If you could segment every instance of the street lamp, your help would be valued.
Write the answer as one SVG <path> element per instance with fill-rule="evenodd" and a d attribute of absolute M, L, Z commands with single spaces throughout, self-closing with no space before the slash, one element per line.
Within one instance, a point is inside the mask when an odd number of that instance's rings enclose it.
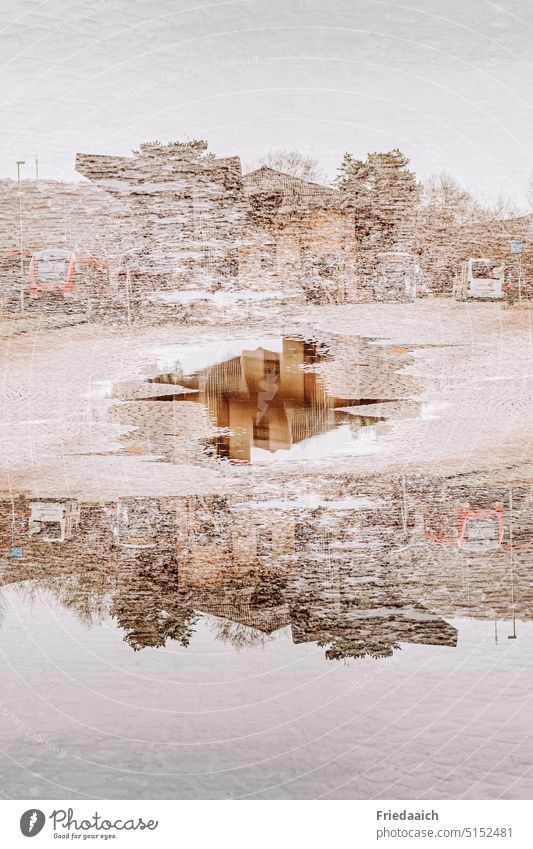
<path fill-rule="evenodd" d="M 509 541 L 510 563 L 511 591 L 511 603 L 513 614 L 513 631 L 512 635 L 508 635 L 508 639 L 517 639 L 516 630 L 516 612 L 514 588 L 514 575 L 513 552 L 513 491 L 512 486 L 509 489 Z"/>
<path fill-rule="evenodd" d="M 24 312 L 24 270 L 23 247 L 22 216 L 22 196 L 20 178 L 20 167 L 26 164 L 24 160 L 16 160 L 17 170 L 17 179 L 19 195 L 19 223 L 20 245 L 20 272 L 21 276 L 20 285 L 20 302 L 21 312 Z"/>

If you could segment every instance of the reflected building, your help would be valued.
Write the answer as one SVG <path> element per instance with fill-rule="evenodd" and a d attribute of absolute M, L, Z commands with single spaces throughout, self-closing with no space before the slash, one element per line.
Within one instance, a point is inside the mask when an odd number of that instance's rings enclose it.
<path fill-rule="evenodd" d="M 512 517 L 503 490 L 433 484 L 419 481 L 379 480 L 368 496 L 361 496 L 362 482 L 340 480 L 327 497 L 271 499 L 223 495 L 170 498 L 126 498 L 110 503 L 79 505 L 79 519 L 62 538 L 32 533 L 36 501 L 22 497 L 0 502 L 1 584 L 46 590 L 88 623 L 111 615 L 131 648 L 158 647 L 173 639 L 186 647 L 193 638 L 197 620 L 207 617 L 229 639 L 242 642 L 244 634 L 269 636 L 283 631 L 295 644 L 314 643 L 323 647 L 327 658 L 390 656 L 402 643 L 454 647 L 458 636 L 450 617 L 530 620 L 533 607 L 530 554 L 533 531 L 531 496 L 528 486 L 513 488 Z M 492 509 L 503 525 L 502 539 L 489 537 L 490 546 L 458 547 L 456 539 L 449 543 L 428 538 L 428 528 L 433 527 L 440 507 L 442 522 L 468 511 L 490 519 Z M 63 516 L 69 499 L 55 501 L 55 514 Z M 46 502 L 50 514 L 53 502 Z"/>
<path fill-rule="evenodd" d="M 149 397 L 147 401 L 199 403 L 205 405 L 218 432 L 213 441 L 217 455 L 235 461 L 250 462 L 254 448 L 273 453 L 279 450 L 290 451 L 296 445 L 345 424 L 355 430 L 385 420 L 378 416 L 360 415 L 346 409 L 384 402 L 382 398 L 342 398 L 329 394 L 315 364 L 323 357 L 316 342 L 293 338 L 283 338 L 281 350 L 270 350 L 260 347 L 254 350 L 243 350 L 241 354 L 188 375 L 179 372 L 163 374 L 151 379 L 151 383 L 166 386 L 163 393 Z M 168 384 L 176 386 L 178 391 L 168 393 Z"/>

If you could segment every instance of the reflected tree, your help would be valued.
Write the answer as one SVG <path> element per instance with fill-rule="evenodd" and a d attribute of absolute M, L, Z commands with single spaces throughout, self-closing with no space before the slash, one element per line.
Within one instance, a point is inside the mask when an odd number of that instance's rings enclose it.
<path fill-rule="evenodd" d="M 212 619 L 211 629 L 215 637 L 222 642 L 230 644 L 237 651 L 264 646 L 273 640 L 275 636 L 263 632 L 251 627 L 226 619 Z"/>

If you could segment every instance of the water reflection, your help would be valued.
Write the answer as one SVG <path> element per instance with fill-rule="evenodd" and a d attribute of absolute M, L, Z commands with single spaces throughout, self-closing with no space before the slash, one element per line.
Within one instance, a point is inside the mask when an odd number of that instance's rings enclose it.
<path fill-rule="evenodd" d="M 87 623 L 111 616 L 133 650 L 163 646 L 170 640 L 188 646 L 199 617 L 210 617 L 218 637 L 242 649 L 280 632 L 296 643 L 310 642 L 322 647 L 327 658 L 390 656 L 403 642 L 455 647 L 458 633 L 448 620 L 457 616 L 521 621 L 531 618 L 533 595 L 529 559 L 532 537 L 531 493 L 528 487 L 494 488 L 466 487 L 459 483 L 428 483 L 401 477 L 376 484 L 363 496 L 358 483 L 339 480 L 324 499 L 320 495 L 263 499 L 218 495 L 184 498 L 127 498 L 104 504 L 79 503 L 73 499 L 52 500 L 20 498 L 1 502 L 2 585 L 20 584 L 28 594 L 45 589 Z"/>
<path fill-rule="evenodd" d="M 261 346 L 251 350 L 244 349 L 237 355 L 187 374 L 180 370 L 160 375 L 148 381 L 155 384 L 176 385 L 178 391 L 169 393 L 167 389 L 147 399 L 149 401 L 199 403 L 206 406 L 219 434 L 211 441 L 217 456 L 248 463 L 254 456 L 261 458 L 261 452 L 287 451 L 289 460 L 295 446 L 347 424 L 353 436 L 362 428 L 384 420 L 384 416 L 358 415 L 354 408 L 387 401 L 381 397 L 338 397 L 328 392 L 321 376 L 314 366 L 328 358 L 327 350 L 315 341 L 287 337 L 282 340 L 281 350 L 271 350 Z"/>

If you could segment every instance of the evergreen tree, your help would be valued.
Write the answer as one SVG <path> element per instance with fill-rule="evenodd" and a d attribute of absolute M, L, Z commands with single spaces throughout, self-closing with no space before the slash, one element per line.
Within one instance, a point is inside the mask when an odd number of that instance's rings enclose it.
<path fill-rule="evenodd" d="M 415 210 L 420 196 L 420 187 L 413 172 L 408 169 L 409 160 L 399 149 L 386 152 L 375 152 L 368 154 L 366 160 L 356 159 L 352 154 L 346 153 L 340 168 L 336 183 L 342 194 L 344 207 L 353 210 L 355 221 L 355 232 L 359 239 L 367 241 L 382 250 L 390 249 L 398 242 L 404 249 L 414 227 Z"/>

